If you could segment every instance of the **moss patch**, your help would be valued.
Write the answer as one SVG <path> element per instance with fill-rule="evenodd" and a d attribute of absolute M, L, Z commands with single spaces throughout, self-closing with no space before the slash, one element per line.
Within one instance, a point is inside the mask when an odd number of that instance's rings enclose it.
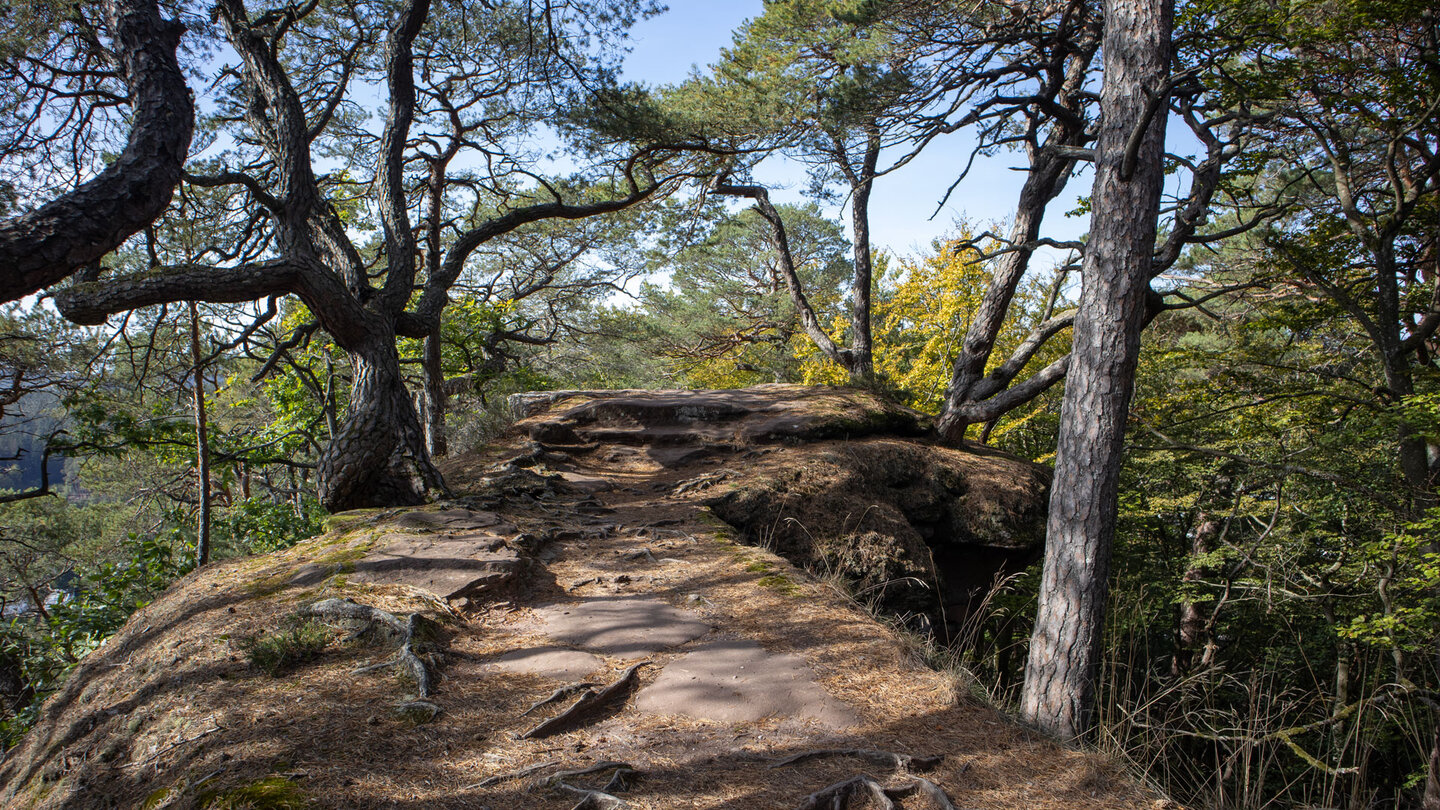
<path fill-rule="evenodd" d="M 206 791 L 197 796 L 197 806 L 206 810 L 302 810 L 310 805 L 307 795 L 292 781 L 282 776 L 271 776 L 246 785 L 221 791 Z"/>
<path fill-rule="evenodd" d="M 795 596 L 801 593 L 800 586 L 784 574 L 769 574 L 759 580 L 758 584 L 787 596 Z"/>

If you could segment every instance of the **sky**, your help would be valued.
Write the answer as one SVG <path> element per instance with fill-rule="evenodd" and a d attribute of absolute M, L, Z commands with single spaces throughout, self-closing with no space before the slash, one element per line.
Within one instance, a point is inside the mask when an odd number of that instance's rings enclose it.
<path fill-rule="evenodd" d="M 945 206 L 937 212 L 937 205 L 969 158 L 969 143 L 962 134 L 936 140 L 910 164 L 876 182 L 871 201 L 871 227 L 873 243 L 901 256 L 927 249 L 932 240 L 955 232 L 958 221 L 967 221 L 981 231 L 1001 225 L 1010 214 L 1024 176 L 1013 168 L 1025 160 L 1020 154 L 1003 154 L 979 161 Z M 681 82 L 695 69 L 703 69 L 720 58 L 721 49 L 730 45 L 732 32 L 745 20 L 763 12 L 762 0 L 672 0 L 669 12 L 639 23 L 632 31 L 632 51 L 625 61 L 625 78 L 654 85 Z M 757 179 L 771 187 L 773 198 L 780 202 L 800 202 L 805 178 L 802 168 L 781 159 L 771 159 L 757 169 Z M 1053 207 L 1047 219 L 1047 235 L 1060 239 L 1076 239 L 1086 230 L 1083 218 L 1064 218 L 1060 212 L 1076 207 L 1073 198 Z M 1088 178 L 1076 178 L 1070 189 L 1088 192 Z"/>

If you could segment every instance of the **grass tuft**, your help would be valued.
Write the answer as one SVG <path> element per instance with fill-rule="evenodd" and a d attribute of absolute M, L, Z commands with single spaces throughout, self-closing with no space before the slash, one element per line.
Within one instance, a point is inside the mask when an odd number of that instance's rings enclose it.
<path fill-rule="evenodd" d="M 319 621 L 309 620 L 271 634 L 243 639 L 237 643 L 248 657 L 251 665 L 272 677 L 277 677 L 319 656 L 331 641 L 331 630 Z"/>

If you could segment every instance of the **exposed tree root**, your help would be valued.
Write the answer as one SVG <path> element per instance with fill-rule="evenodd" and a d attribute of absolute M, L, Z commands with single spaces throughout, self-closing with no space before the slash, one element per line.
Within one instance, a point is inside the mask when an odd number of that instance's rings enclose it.
<path fill-rule="evenodd" d="M 404 619 L 382 610 L 345 599 L 332 598 L 320 601 L 306 608 L 302 613 L 328 621 L 359 625 L 350 638 L 358 638 L 371 634 L 379 634 L 398 646 L 395 655 L 389 660 L 353 670 L 358 674 L 397 666 L 415 682 L 417 702 L 433 696 L 435 680 L 428 665 L 417 652 L 417 645 L 423 646 L 433 634 L 434 623 L 420 614 L 411 614 Z"/>
<path fill-rule="evenodd" d="M 807 796 L 798 806 L 797 810 L 846 810 L 857 797 L 869 796 L 880 810 L 895 810 L 894 800 L 919 792 L 925 795 L 940 810 L 958 810 L 944 790 L 933 782 L 911 774 L 916 771 L 923 772 L 933 769 L 942 761 L 943 755 L 922 757 L 872 749 L 818 749 L 801 753 L 771 763 L 770 768 L 783 767 L 816 758 L 845 756 L 859 758 L 891 769 L 906 780 L 895 787 L 887 787 L 869 775 L 861 774 L 831 785 Z"/>
<path fill-rule="evenodd" d="M 846 810 L 856 797 L 869 795 L 880 810 L 897 810 L 893 800 L 913 793 L 918 789 L 914 783 L 908 783 L 896 788 L 887 788 L 869 776 L 862 774 L 824 788 L 805 797 L 798 806 L 797 810 Z"/>
<path fill-rule="evenodd" d="M 735 476 L 732 471 L 718 471 L 720 472 L 707 473 L 677 484 L 671 491 L 671 495 L 680 495 L 699 490 L 707 489 Z"/>
<path fill-rule="evenodd" d="M 628 806 L 624 801 L 613 795 L 602 791 L 584 789 L 561 783 L 557 786 L 582 798 L 571 810 L 617 810 Z"/>
<path fill-rule="evenodd" d="M 622 791 L 630 788 L 630 780 L 638 773 L 625 763 L 606 761 L 581 769 L 557 772 L 548 778 L 551 785 L 580 797 L 580 801 L 571 810 L 615 810 L 629 806 L 624 801 L 612 794 L 612 791 Z M 602 788 L 594 789 L 574 786 L 566 782 L 568 778 L 602 772 L 613 769 L 611 780 Z"/>
<path fill-rule="evenodd" d="M 560 687 L 547 697 L 533 704 L 523 712 L 519 716 L 527 716 L 542 707 L 562 700 L 580 692 L 592 689 L 601 684 L 586 682 L 580 682 Z"/>
<path fill-rule="evenodd" d="M 520 736 L 524 739 L 542 738 L 574 729 L 593 721 L 609 708 L 618 702 L 623 703 L 630 695 L 637 683 L 637 671 L 650 662 L 640 662 L 630 667 L 615 681 L 597 692 L 587 687 L 577 701 L 561 713 L 541 723 Z"/>
<path fill-rule="evenodd" d="M 545 782 L 552 787 L 580 796 L 580 801 L 571 810 L 614 810 L 628 805 L 612 793 L 629 789 L 631 781 L 638 773 L 627 763 L 612 761 L 603 761 L 584 768 L 557 771 L 545 777 Z M 466 789 L 487 787 L 501 782 L 526 778 L 559 764 L 553 760 L 508 773 L 491 776 Z M 614 771 L 610 779 L 604 787 L 597 789 L 584 788 L 570 784 L 565 780 L 606 771 Z"/>
<path fill-rule="evenodd" d="M 872 749 L 818 749 L 799 753 L 787 758 L 773 762 L 769 767 L 778 768 L 817 758 L 845 756 L 865 759 L 875 764 L 891 768 L 897 772 L 926 772 L 936 767 L 944 758 L 944 754 L 926 757 L 922 757 Z"/>
<path fill-rule="evenodd" d="M 548 768 L 553 767 L 559 763 L 555 761 L 548 761 L 510 772 L 493 775 L 465 788 L 467 790 L 490 786 L 501 782 L 514 780 L 523 779 Z"/>
<path fill-rule="evenodd" d="M 929 797 L 939 810 L 958 810 L 946 792 L 936 784 L 924 778 L 912 776 L 910 778 L 920 792 Z"/>

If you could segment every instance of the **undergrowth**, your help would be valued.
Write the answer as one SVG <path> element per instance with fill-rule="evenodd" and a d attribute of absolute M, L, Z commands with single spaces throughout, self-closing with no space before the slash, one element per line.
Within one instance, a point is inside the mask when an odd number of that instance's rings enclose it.
<path fill-rule="evenodd" d="M 71 596 L 40 611 L 21 614 L 0 625 L 0 673 L 21 687 L 17 695 L 5 695 L 5 705 L 0 705 L 0 752 L 15 745 L 36 720 L 44 700 L 62 685 L 67 675 L 84 657 L 121 628 L 129 617 L 194 568 L 194 529 L 189 517 L 177 512 L 167 517 L 165 527 L 147 536 L 131 535 L 122 545 L 122 555 L 88 570 L 77 570 L 78 582 Z M 321 531 L 323 513 L 312 500 L 297 514 L 292 504 L 251 499 L 237 502 L 215 526 L 217 559 L 286 548 Z"/>

